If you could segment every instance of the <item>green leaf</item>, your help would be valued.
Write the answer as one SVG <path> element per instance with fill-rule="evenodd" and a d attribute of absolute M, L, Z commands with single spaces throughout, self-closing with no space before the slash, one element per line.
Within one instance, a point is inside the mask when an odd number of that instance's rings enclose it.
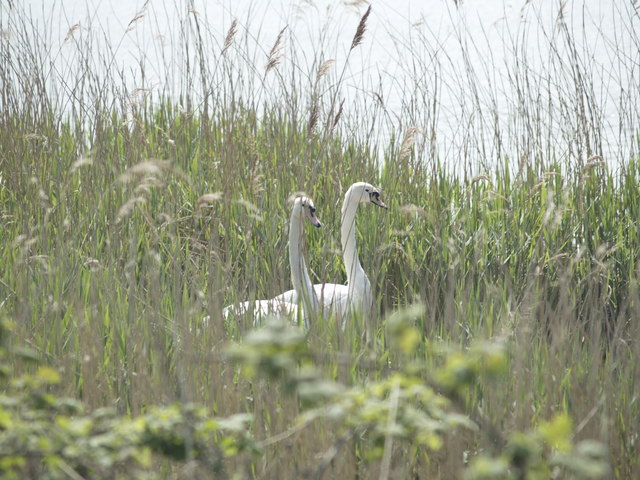
<path fill-rule="evenodd" d="M 46 366 L 44 366 L 39 368 L 36 374 L 36 377 L 46 384 L 58 384 L 60 381 L 60 375 L 57 370 Z"/>
<path fill-rule="evenodd" d="M 538 428 L 538 429 L 545 440 L 555 449 L 562 452 L 566 452 L 570 451 L 572 447 L 571 438 L 573 428 L 571 418 L 565 414 L 558 414 L 550 422 L 542 422 Z"/>

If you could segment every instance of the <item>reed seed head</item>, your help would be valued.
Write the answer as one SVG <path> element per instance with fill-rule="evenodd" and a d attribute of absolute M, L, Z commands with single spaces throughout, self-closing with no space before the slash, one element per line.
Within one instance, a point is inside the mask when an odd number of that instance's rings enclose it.
<path fill-rule="evenodd" d="M 226 52 L 231 46 L 233 42 L 233 40 L 237 32 L 237 19 L 234 19 L 226 35 L 222 51 L 221 50 L 221 55 L 224 55 Z"/>
<path fill-rule="evenodd" d="M 371 10 L 371 5 L 370 5 L 361 19 L 358 26 L 351 45 L 350 50 L 351 50 L 358 46 L 362 42 L 366 28 L 367 19 L 370 14 Z"/>
<path fill-rule="evenodd" d="M 281 51 L 282 45 L 283 35 L 288 26 L 285 26 L 280 32 L 277 37 L 276 41 L 271 50 L 268 57 L 268 61 L 266 67 L 266 72 L 270 71 L 273 68 L 279 64 L 282 57 Z"/>

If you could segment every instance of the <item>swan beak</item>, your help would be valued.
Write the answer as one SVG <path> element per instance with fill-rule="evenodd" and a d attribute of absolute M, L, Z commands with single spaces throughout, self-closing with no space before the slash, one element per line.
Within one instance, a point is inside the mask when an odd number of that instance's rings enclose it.
<path fill-rule="evenodd" d="M 309 212 L 308 214 L 308 218 L 309 220 L 315 227 L 319 228 L 323 225 L 322 224 L 315 215 L 315 213 L 313 212 Z"/>
<path fill-rule="evenodd" d="M 388 207 L 385 203 L 381 201 L 379 192 L 373 192 L 370 196 L 370 202 L 374 204 L 385 209 L 388 209 Z"/>

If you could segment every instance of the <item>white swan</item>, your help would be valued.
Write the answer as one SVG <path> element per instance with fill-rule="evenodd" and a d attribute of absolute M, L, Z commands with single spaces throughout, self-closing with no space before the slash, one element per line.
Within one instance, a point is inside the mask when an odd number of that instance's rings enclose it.
<path fill-rule="evenodd" d="M 371 314 L 373 307 L 373 296 L 370 282 L 358 258 L 356 241 L 355 220 L 357 209 L 360 203 L 372 203 L 383 208 L 388 208 L 381 200 L 379 190 L 366 182 L 356 182 L 346 192 L 342 210 L 341 241 L 347 279 L 347 285 L 326 283 L 313 285 L 314 292 L 323 308 L 323 313 L 326 318 L 332 313 L 340 318 L 350 311 L 359 311 L 366 315 Z M 282 302 L 297 303 L 299 294 L 294 290 L 290 290 L 278 296 L 273 299 Z"/>
<path fill-rule="evenodd" d="M 298 319 L 301 314 L 306 327 L 309 327 L 308 322 L 309 312 L 318 310 L 318 302 L 307 269 L 302 250 L 302 237 L 304 229 L 304 219 L 308 220 L 316 227 L 323 226 L 315 214 L 316 209 L 311 198 L 303 196 L 295 199 L 293 205 L 290 222 L 289 233 L 289 258 L 292 282 L 296 296 L 295 301 L 286 301 L 277 297 L 269 300 L 257 300 L 253 302 L 246 301 L 239 304 L 227 306 L 223 310 L 223 317 L 227 320 L 235 316 L 245 315 L 253 309 L 254 325 L 258 324 L 261 318 L 270 315 L 279 315 L 288 316 Z M 299 302 L 304 309 L 298 309 Z M 301 303 L 296 299 L 301 298 Z"/>

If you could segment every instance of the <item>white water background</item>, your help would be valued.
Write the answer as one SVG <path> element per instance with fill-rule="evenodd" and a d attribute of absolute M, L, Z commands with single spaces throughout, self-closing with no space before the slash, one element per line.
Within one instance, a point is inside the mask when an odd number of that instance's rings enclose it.
<path fill-rule="evenodd" d="M 286 26 L 278 72 L 282 80 L 292 69 L 311 79 L 322 60 L 334 60 L 323 93 L 330 99 L 339 83 L 336 99 L 345 101 L 344 134 L 349 134 L 350 111 L 360 119 L 370 111 L 372 117 L 363 128 L 369 130 L 382 156 L 392 134 L 400 138 L 412 127 L 417 127 L 416 153 L 425 162 L 436 158 L 446 166 L 476 165 L 479 173 L 507 157 L 517 161 L 531 157 L 585 164 L 590 154 L 602 154 L 607 165 L 621 165 L 637 154 L 640 110 L 640 2 L 631 0 L 517 0 L 454 1 L 450 0 L 374 0 L 362 43 L 349 53 L 353 35 L 369 3 L 301 0 L 244 1 L 94 0 L 27 0 L 11 9 L 3 1 L 1 16 L 6 41 L 11 41 L 10 15 L 27 15 L 50 55 L 48 76 L 63 78 L 76 68 L 79 56 L 73 40 L 92 34 L 92 45 L 111 61 L 107 67 L 119 72 L 129 96 L 143 90 L 186 91 L 203 99 L 198 82 L 183 84 L 187 66 L 184 45 L 195 41 L 194 29 L 185 28 L 190 15 L 197 15 L 204 36 L 212 40 L 210 62 L 216 62 L 233 19 L 238 22 L 237 69 L 252 65 L 254 81 L 265 85 L 264 65 L 280 31 Z M 585 98 L 597 138 L 581 139 L 571 114 Z M 569 34 L 588 92 L 576 92 L 573 55 L 564 39 Z M 57 100 L 63 106 L 65 95 L 78 95 L 70 89 Z"/>

